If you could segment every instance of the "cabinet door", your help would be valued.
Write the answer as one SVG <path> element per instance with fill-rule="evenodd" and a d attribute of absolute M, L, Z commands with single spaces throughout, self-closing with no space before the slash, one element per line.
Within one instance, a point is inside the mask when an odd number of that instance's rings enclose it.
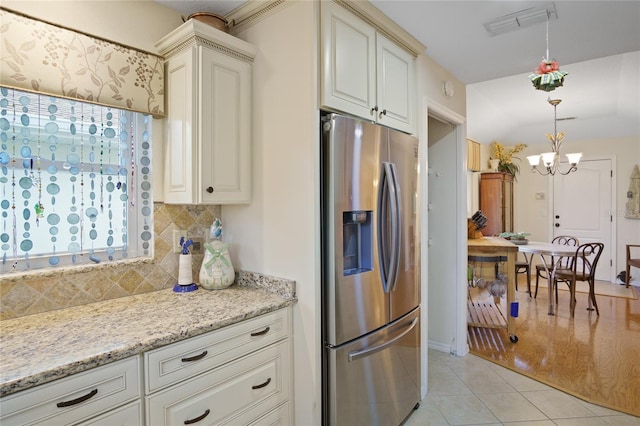
<path fill-rule="evenodd" d="M 167 94 L 167 106 L 166 131 L 164 149 L 164 192 L 165 202 L 177 204 L 191 204 L 195 202 L 192 189 L 195 177 L 195 169 L 192 163 L 195 142 L 194 137 L 195 125 L 193 117 L 196 109 L 194 93 L 194 86 L 196 79 L 193 54 L 194 50 L 189 49 L 167 61 L 166 66 Z"/>
<path fill-rule="evenodd" d="M 484 236 L 489 236 L 497 235 L 502 232 L 503 226 L 502 220 L 503 216 L 502 209 L 502 173 L 482 173 L 480 183 L 480 208 L 487 218 L 487 223 L 485 228 L 481 230 Z"/>
<path fill-rule="evenodd" d="M 503 183 L 503 198 L 504 200 L 503 205 L 503 232 L 514 232 L 513 213 L 513 181 L 511 176 L 505 176 L 505 179 Z"/>
<path fill-rule="evenodd" d="M 251 71 L 251 64 L 210 50 L 205 47 L 199 47 L 200 69 L 199 94 L 200 98 L 198 135 L 199 151 L 195 158 L 199 162 L 198 179 L 195 189 L 199 203 L 205 204 L 246 203 L 250 202 L 250 179 Z"/>
<path fill-rule="evenodd" d="M 378 122 L 393 128 L 409 133 L 415 133 L 415 121 L 414 117 L 415 103 L 415 90 L 414 86 L 415 76 L 415 64 L 413 56 L 382 35 L 377 33 L 377 90 Z"/>
<path fill-rule="evenodd" d="M 374 108 L 376 104 L 375 83 L 376 63 L 375 30 L 369 25 L 343 8 L 330 1 L 321 2 L 322 12 L 322 61 L 323 73 L 321 93 L 321 105 L 337 110 L 347 112 L 359 117 L 375 119 Z"/>
<path fill-rule="evenodd" d="M 503 232 L 513 232 L 513 177 L 503 172 L 487 172 L 481 174 L 480 187 L 480 208 L 487 218 L 487 225 L 481 232 L 486 236 L 490 236 L 499 234 Z"/>

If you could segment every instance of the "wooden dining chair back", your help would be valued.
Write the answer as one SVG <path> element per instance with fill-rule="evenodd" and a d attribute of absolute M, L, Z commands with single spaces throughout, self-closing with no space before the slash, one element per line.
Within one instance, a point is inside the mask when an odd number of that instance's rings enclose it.
<path fill-rule="evenodd" d="M 558 236 L 552 239 L 551 243 L 554 244 L 565 245 L 575 247 L 579 246 L 579 241 L 575 236 Z M 552 256 L 549 265 L 557 265 L 558 268 L 567 269 L 571 268 L 571 263 L 572 257 L 556 257 Z M 546 269 L 543 265 L 536 265 L 536 272 L 535 293 L 534 298 L 537 297 L 539 278 L 549 280 Z M 556 290 L 556 304 L 558 300 L 557 289 Z M 549 281 L 548 285 L 553 285 Z"/>
<path fill-rule="evenodd" d="M 575 255 L 570 261 L 571 265 L 570 268 L 562 268 L 556 269 L 555 277 L 553 285 L 556 286 L 560 282 L 564 282 L 569 286 L 570 294 L 570 315 L 574 318 L 576 301 L 576 285 L 578 281 L 588 282 L 589 286 L 588 306 L 587 310 L 591 310 L 595 309 L 598 316 L 599 311 L 595 297 L 595 277 L 598 261 L 604 248 L 604 243 L 586 243 L 580 245 L 577 249 Z"/>
<path fill-rule="evenodd" d="M 629 287 L 631 279 L 630 273 L 631 271 L 631 267 L 640 268 L 640 253 L 636 250 L 633 254 L 631 248 L 640 249 L 640 245 L 636 244 L 626 244 L 626 272 L 625 279 L 627 288 Z"/>

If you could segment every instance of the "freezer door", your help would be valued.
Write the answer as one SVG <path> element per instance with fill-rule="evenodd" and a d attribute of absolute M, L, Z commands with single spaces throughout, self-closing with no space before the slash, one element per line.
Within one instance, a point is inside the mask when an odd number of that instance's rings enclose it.
<path fill-rule="evenodd" d="M 377 231 L 375 224 L 378 220 L 377 203 L 382 156 L 386 156 L 388 149 L 382 146 L 382 128 L 365 121 L 332 114 L 323 120 L 323 229 L 323 291 L 324 341 L 335 346 L 364 335 L 389 323 L 389 297 L 383 288 L 378 260 Z"/>
<path fill-rule="evenodd" d="M 398 425 L 405 419 L 420 400 L 420 382 L 419 307 L 407 316 L 376 332 L 336 349 L 326 348 L 328 362 L 326 398 L 324 424 L 333 425 L 357 425 L 368 426 L 379 425 L 383 426 Z"/>
<path fill-rule="evenodd" d="M 390 317 L 391 321 L 401 317 L 419 305 L 420 301 L 419 268 L 419 241 L 417 237 L 418 185 L 419 162 L 418 157 L 418 142 L 415 137 L 389 129 L 389 162 L 395 166 L 395 175 L 400 203 L 399 214 L 402 225 L 401 230 L 399 257 L 396 274 L 396 281 L 390 296 Z"/>

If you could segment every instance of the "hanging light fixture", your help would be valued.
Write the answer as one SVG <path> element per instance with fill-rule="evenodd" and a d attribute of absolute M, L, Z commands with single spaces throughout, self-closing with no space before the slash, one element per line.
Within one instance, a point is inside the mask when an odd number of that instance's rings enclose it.
<path fill-rule="evenodd" d="M 547 100 L 554 108 L 554 135 L 546 134 L 550 141 L 552 151 L 543 153 L 539 155 L 533 155 L 526 157 L 532 168 L 532 172 L 537 172 L 543 175 L 553 175 L 557 172 L 563 175 L 566 175 L 573 171 L 577 171 L 577 166 L 582 156 L 582 153 L 574 153 L 566 154 L 570 167 L 567 171 L 560 170 L 560 149 L 564 138 L 565 132 L 557 133 L 557 105 L 562 101 L 559 99 Z M 537 168 L 541 160 L 544 167 L 543 171 Z"/>
<path fill-rule="evenodd" d="M 538 90 L 543 90 L 549 92 L 554 90 L 558 87 L 563 86 L 564 78 L 568 73 L 560 70 L 558 62 L 554 59 L 550 59 L 549 48 L 549 15 L 551 12 L 547 9 L 546 30 L 546 55 L 533 73 L 529 75 L 529 77 L 534 87 Z"/>

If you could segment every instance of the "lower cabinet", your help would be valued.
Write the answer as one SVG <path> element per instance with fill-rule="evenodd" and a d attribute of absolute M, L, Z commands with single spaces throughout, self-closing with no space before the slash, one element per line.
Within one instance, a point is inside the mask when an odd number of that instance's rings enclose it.
<path fill-rule="evenodd" d="M 7 396 L 0 399 L 0 422 L 1 426 L 22 425 L 81 425 L 86 426 L 193 425 L 288 425 L 292 423 L 291 384 L 291 307 L 267 314 L 153 350 Z"/>
<path fill-rule="evenodd" d="M 143 424 L 140 406 L 141 401 L 140 356 L 136 356 L 118 361 L 4 397 L 0 401 L 0 422 L 1 426 L 22 425 L 59 425 L 84 424 L 109 425 L 136 425 Z M 117 415 L 116 410 L 129 402 L 138 403 L 137 417 L 127 418 L 121 423 L 107 420 L 111 414 Z M 94 424 L 87 420 L 105 413 L 104 421 L 96 419 Z"/>
<path fill-rule="evenodd" d="M 287 308 L 145 353 L 145 378 L 147 382 L 145 402 L 147 425 L 190 425 L 288 424 L 290 418 L 289 409 L 291 374 L 290 309 Z"/>
<path fill-rule="evenodd" d="M 196 424 L 200 425 L 247 424 L 287 401 L 290 393 L 288 367 L 290 362 L 287 340 L 272 345 L 189 380 L 180 383 L 146 398 L 147 416 L 147 425 L 167 425 Z"/>

